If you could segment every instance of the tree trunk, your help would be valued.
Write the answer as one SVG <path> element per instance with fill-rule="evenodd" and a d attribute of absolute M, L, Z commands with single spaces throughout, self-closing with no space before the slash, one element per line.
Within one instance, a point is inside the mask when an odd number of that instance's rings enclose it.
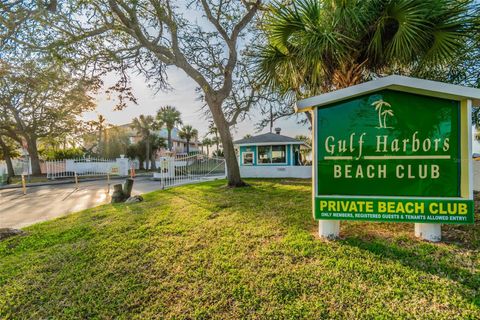
<path fill-rule="evenodd" d="M 7 167 L 7 176 L 9 177 L 13 177 L 14 175 L 14 171 L 12 161 L 10 155 L 10 150 L 3 140 L 0 139 L 0 147 L 2 148 L 3 152 L 4 159 L 6 163 Z"/>
<path fill-rule="evenodd" d="M 4 150 L 4 158 L 6 163 L 7 169 L 7 176 L 10 178 L 14 177 L 15 174 L 14 171 L 12 160 L 8 152 L 6 154 Z"/>
<path fill-rule="evenodd" d="M 156 171 L 157 167 L 156 169 L 156 151 L 155 149 L 152 153 L 151 160 L 151 169 L 152 171 Z"/>
<path fill-rule="evenodd" d="M 313 125 L 313 118 L 312 120 L 313 115 L 313 111 L 308 111 L 303 113 L 305 114 L 305 115 L 311 126 Z"/>
<path fill-rule="evenodd" d="M 98 143 L 97 152 L 99 157 L 102 157 L 103 153 L 102 138 L 102 130 L 100 127 L 98 135 Z"/>
<path fill-rule="evenodd" d="M 382 128 L 381 113 L 381 107 L 378 112 L 379 126 L 379 128 Z"/>
<path fill-rule="evenodd" d="M 171 130 L 168 130 L 167 128 L 167 135 L 168 143 L 168 147 L 169 151 L 172 151 L 173 146 L 172 145 Z"/>
<path fill-rule="evenodd" d="M 125 196 L 123 192 L 123 189 L 122 184 L 116 184 L 112 187 L 114 187 L 114 191 L 113 191 L 111 199 L 111 203 L 119 203 L 124 201 L 125 200 Z"/>
<path fill-rule="evenodd" d="M 147 172 L 149 169 L 150 152 L 150 148 L 149 137 L 147 137 L 146 140 L 146 151 L 145 164 L 145 168 Z"/>
<path fill-rule="evenodd" d="M 209 145 L 206 146 L 207 150 L 207 156 L 209 156 Z"/>
<path fill-rule="evenodd" d="M 228 184 L 229 187 L 242 187 L 248 185 L 241 179 L 239 167 L 237 159 L 234 148 L 233 141 L 229 127 L 221 108 L 221 103 L 215 103 L 210 100 L 212 99 L 207 99 L 215 124 L 218 130 L 223 147 L 227 170 L 227 174 Z"/>
<path fill-rule="evenodd" d="M 187 157 L 189 155 L 190 145 L 189 147 L 190 140 L 189 139 L 185 140 L 187 141 L 186 150 L 187 148 Z"/>
<path fill-rule="evenodd" d="M 27 141 L 27 149 L 28 149 L 30 164 L 31 162 L 32 175 L 37 176 L 41 175 L 40 159 L 39 158 L 37 146 L 37 138 L 35 137 L 31 137 L 31 136 L 26 139 Z"/>

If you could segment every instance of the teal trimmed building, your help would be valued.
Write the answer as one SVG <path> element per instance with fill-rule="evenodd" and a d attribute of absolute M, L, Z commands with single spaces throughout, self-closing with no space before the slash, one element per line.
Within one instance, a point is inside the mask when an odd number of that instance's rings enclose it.
<path fill-rule="evenodd" d="M 306 166 L 305 154 L 311 149 L 304 142 L 287 136 L 281 135 L 278 129 L 276 134 L 272 133 L 267 133 L 234 141 L 237 152 L 242 177 L 288 177 L 307 178 L 311 177 L 311 166 Z"/>

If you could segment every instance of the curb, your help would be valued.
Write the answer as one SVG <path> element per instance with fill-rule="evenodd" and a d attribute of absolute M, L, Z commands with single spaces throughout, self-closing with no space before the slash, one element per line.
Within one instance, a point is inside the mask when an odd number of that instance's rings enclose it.
<path fill-rule="evenodd" d="M 40 182 L 28 184 L 25 186 L 28 188 L 34 187 L 49 186 L 61 185 L 66 184 L 71 184 L 75 183 L 75 180 L 63 180 L 61 181 Z M 16 184 L 14 185 L 8 185 L 0 186 L 0 190 L 15 189 L 23 188 L 21 184 Z M 78 183 L 97 181 L 106 180 L 106 176 L 101 178 L 93 178 L 79 179 Z M 118 177 L 116 176 L 114 177 L 110 177 L 110 180 L 117 180 L 129 178 L 129 176 L 122 177 Z M 148 177 L 153 178 L 153 176 L 149 175 L 136 175 L 136 178 L 145 178 L 143 177 L 150 178 Z"/>

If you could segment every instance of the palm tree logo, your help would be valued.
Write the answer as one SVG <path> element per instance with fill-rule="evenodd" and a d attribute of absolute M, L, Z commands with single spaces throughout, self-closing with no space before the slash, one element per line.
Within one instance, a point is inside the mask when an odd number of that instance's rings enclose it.
<path fill-rule="evenodd" d="M 386 126 L 386 122 L 387 116 L 393 117 L 394 113 L 392 109 L 390 104 L 382 99 L 375 101 L 371 104 L 371 105 L 375 107 L 375 111 L 379 112 L 378 113 L 378 117 L 379 125 L 376 129 L 385 128 L 394 128 L 392 127 L 388 127 Z M 382 122 L 382 118 L 383 116 L 383 120 Z"/>

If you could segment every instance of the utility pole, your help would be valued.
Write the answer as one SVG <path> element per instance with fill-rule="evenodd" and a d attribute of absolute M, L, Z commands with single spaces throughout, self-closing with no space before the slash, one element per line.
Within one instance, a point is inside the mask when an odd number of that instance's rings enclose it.
<path fill-rule="evenodd" d="M 273 129 L 273 107 L 270 103 L 270 133 L 272 133 Z"/>

